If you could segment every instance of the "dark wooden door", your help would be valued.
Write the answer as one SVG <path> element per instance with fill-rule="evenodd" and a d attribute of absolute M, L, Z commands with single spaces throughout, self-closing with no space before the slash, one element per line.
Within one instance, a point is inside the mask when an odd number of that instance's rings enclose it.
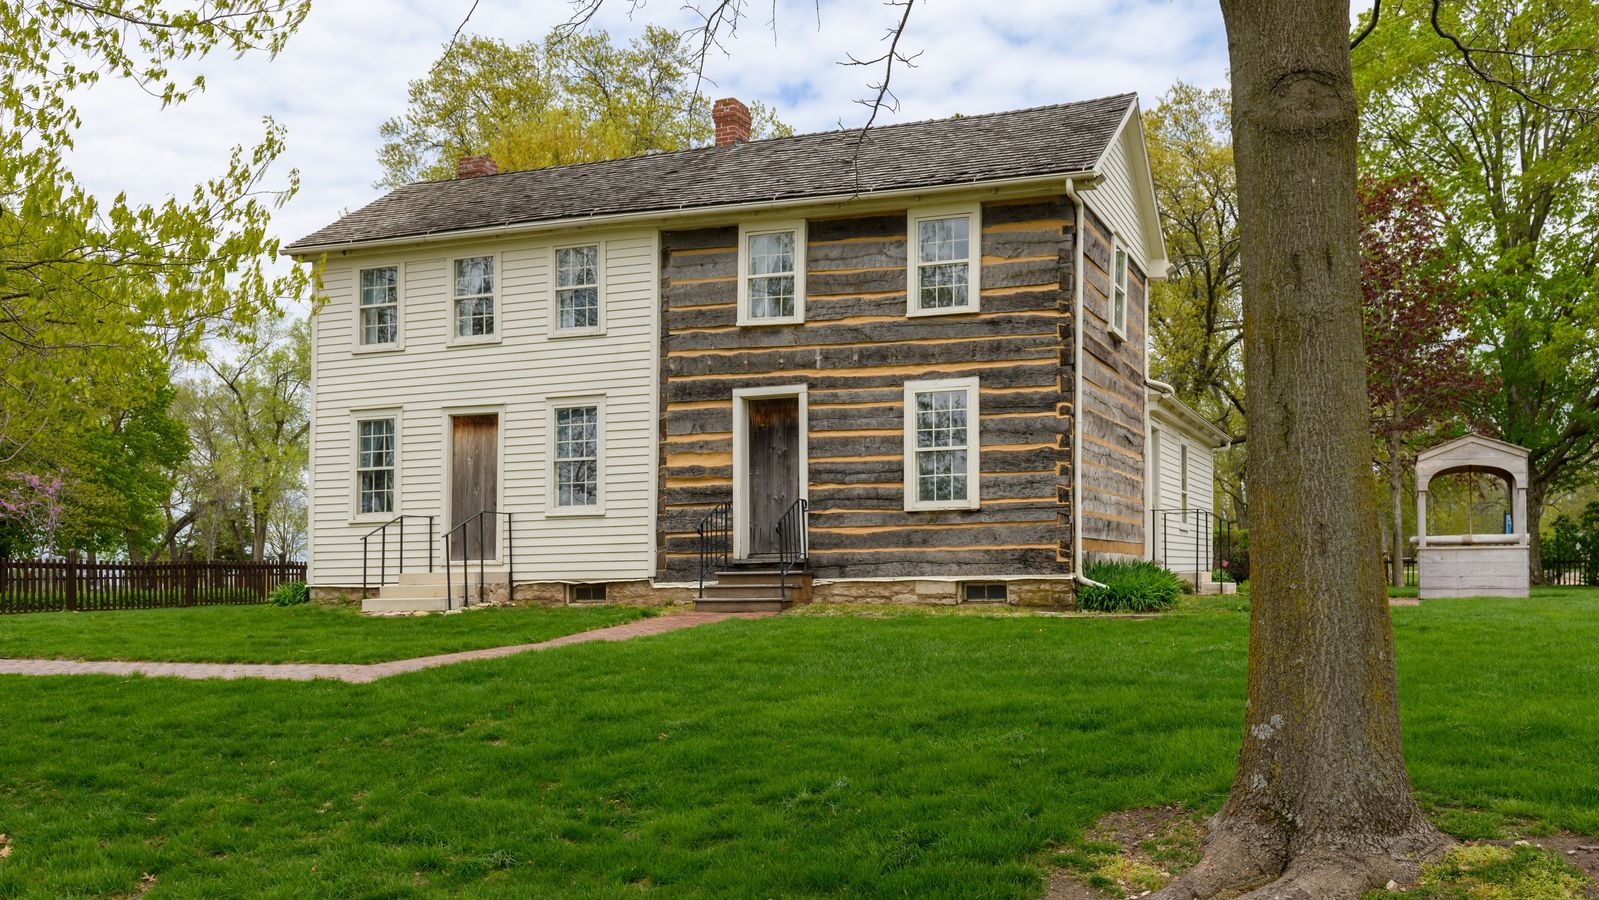
<path fill-rule="evenodd" d="M 498 416 L 490 414 L 452 417 L 452 479 L 451 486 L 452 528 L 473 518 L 479 511 L 496 509 L 498 452 Z M 473 522 L 465 528 L 464 540 L 451 539 L 451 554 L 456 559 L 495 559 L 497 516 L 484 516 L 481 523 Z"/>
<path fill-rule="evenodd" d="M 749 555 L 775 554 L 778 549 L 774 528 L 782 516 L 800 496 L 799 447 L 800 434 L 797 397 L 748 401 L 748 441 Z"/>

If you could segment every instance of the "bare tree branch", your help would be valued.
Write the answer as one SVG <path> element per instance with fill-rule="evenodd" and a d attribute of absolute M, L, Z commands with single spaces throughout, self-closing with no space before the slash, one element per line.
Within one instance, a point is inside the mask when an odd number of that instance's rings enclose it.
<path fill-rule="evenodd" d="M 1373 0 L 1373 6 L 1369 20 L 1361 32 L 1354 37 L 1350 44 L 1351 52 L 1374 31 L 1380 17 L 1382 0 Z"/>
<path fill-rule="evenodd" d="M 1552 114 L 1577 117 L 1587 122 L 1599 114 L 1595 109 L 1579 107 L 1558 107 L 1536 98 L 1519 85 L 1496 77 L 1481 66 L 1473 54 L 1491 54 L 1517 57 L 1531 60 L 1584 52 L 1596 52 L 1591 50 L 1584 51 L 1574 48 L 1550 54 L 1533 54 L 1505 49 L 1483 49 L 1469 46 L 1459 37 L 1445 28 L 1440 20 L 1441 0 L 1432 0 L 1430 18 L 1433 30 L 1454 45 L 1464 63 L 1476 76 L 1489 83 L 1507 89 L 1529 104 Z"/>

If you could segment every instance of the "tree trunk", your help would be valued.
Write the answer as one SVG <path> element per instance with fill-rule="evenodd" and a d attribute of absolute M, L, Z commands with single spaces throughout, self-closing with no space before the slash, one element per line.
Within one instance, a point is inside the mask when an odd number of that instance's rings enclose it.
<path fill-rule="evenodd" d="M 1404 554 L 1406 543 L 1403 525 L 1405 500 L 1403 486 L 1402 443 L 1396 429 L 1390 438 L 1389 457 L 1392 531 L 1390 536 L 1392 557 L 1391 586 L 1405 587 Z"/>
<path fill-rule="evenodd" d="M 1423 817 L 1412 795 L 1401 750 L 1393 639 L 1380 556 L 1363 343 L 1356 196 L 1357 117 L 1351 73 L 1347 0 L 1221 0 L 1229 41 L 1242 242 L 1252 582 L 1248 701 L 1243 743 L 1229 800 L 1213 821 L 1204 860 L 1157 896 L 1185 900 L 1258 885 L 1246 898 L 1352 898 L 1393 878 L 1405 883 L 1450 842 Z"/>
<path fill-rule="evenodd" d="M 1523 527 L 1528 535 L 1530 576 L 1531 584 L 1543 584 L 1546 580 L 1542 567 L 1541 550 L 1541 522 L 1547 491 L 1547 483 L 1535 473 L 1529 477 L 1526 501 L 1526 521 Z M 1510 488 L 1510 508 L 1514 509 L 1514 484 Z"/>

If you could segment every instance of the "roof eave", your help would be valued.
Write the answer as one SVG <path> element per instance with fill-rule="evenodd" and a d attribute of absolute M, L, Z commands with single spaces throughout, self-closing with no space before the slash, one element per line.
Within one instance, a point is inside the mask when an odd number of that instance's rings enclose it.
<path fill-rule="evenodd" d="M 747 212 L 829 205 L 855 201 L 878 201 L 988 189 L 998 189 L 1063 184 L 1068 179 L 1079 179 L 1099 175 L 1097 165 L 1094 169 L 997 179 L 985 179 L 880 191 L 855 192 L 630 212 L 513 223 L 467 229 L 450 229 L 380 239 L 307 244 L 297 242 L 283 249 L 283 255 L 302 261 L 332 252 L 498 237 L 566 230 L 579 227 L 618 226 L 663 220 L 736 214 Z"/>

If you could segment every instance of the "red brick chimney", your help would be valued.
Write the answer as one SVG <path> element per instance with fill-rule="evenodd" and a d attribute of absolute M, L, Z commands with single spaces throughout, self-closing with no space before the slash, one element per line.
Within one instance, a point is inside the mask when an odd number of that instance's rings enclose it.
<path fill-rule="evenodd" d="M 736 98 L 726 98 L 715 101 L 712 111 L 712 115 L 715 126 L 715 142 L 717 146 L 726 146 L 746 142 L 750 139 L 752 119 L 748 107 Z"/>
<path fill-rule="evenodd" d="M 475 156 L 465 156 L 458 159 L 457 179 L 465 179 L 485 175 L 497 174 L 499 170 L 493 159 L 485 154 Z"/>

